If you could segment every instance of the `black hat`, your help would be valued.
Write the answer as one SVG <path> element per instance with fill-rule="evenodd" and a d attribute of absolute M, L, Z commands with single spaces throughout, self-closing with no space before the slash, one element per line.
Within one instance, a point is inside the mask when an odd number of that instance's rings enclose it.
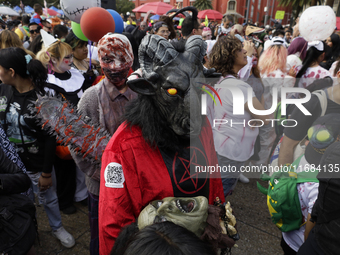
<path fill-rule="evenodd" d="M 319 165 L 322 157 L 328 147 L 335 142 L 340 140 L 340 114 L 336 113 L 331 113 L 333 114 L 328 114 L 322 117 L 318 118 L 308 130 L 308 135 L 309 143 L 306 148 L 305 155 L 306 160 L 310 164 Z"/>

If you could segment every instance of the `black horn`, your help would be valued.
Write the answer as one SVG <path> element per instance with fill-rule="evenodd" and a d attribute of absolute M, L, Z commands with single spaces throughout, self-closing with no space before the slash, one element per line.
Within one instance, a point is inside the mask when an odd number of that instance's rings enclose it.
<path fill-rule="evenodd" d="M 140 66 L 143 72 L 144 78 L 152 82 L 156 81 L 160 77 L 153 69 L 158 66 L 163 66 L 168 64 L 174 60 L 179 54 L 171 44 L 164 38 L 160 36 L 156 35 L 146 35 L 143 39 L 140 45 L 138 55 L 139 53 Z"/>
<path fill-rule="evenodd" d="M 202 62 L 205 55 L 206 54 L 207 46 L 206 42 L 203 39 L 202 41 L 202 37 L 198 35 L 194 35 L 189 37 L 185 45 L 185 52 L 189 52 L 193 54 Z"/>

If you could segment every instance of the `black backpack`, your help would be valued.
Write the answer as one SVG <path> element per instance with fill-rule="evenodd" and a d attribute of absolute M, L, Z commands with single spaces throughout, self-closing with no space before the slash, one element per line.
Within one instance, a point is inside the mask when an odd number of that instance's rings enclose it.
<path fill-rule="evenodd" d="M 11 195 L 0 195 L 0 254 L 16 255 L 27 254 L 30 249 L 34 243 L 37 233 L 37 223 L 35 215 L 36 211 L 35 205 L 33 204 L 32 200 L 25 196 L 20 194 L 15 194 Z"/>

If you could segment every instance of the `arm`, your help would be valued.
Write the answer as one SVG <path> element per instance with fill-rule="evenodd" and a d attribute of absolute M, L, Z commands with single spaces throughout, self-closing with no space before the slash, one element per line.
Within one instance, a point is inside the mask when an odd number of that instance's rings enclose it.
<path fill-rule="evenodd" d="M 102 159 L 102 163 L 100 189 L 99 209 L 98 213 L 99 223 L 99 232 L 100 254 L 109 254 L 120 232 L 121 228 L 135 221 L 135 220 L 142 208 L 142 194 L 139 186 L 139 182 L 134 158 L 126 160 L 120 156 L 122 155 L 110 149 L 113 147 L 118 147 L 118 145 L 112 146 L 112 139 L 104 152 Z M 114 163 L 121 165 L 123 173 L 124 179 L 122 186 L 110 187 L 110 184 L 114 184 L 108 181 L 110 173 L 109 167 Z"/>
<path fill-rule="evenodd" d="M 14 163 L 5 155 L 4 151 L 0 148 L 0 195 L 14 194 L 18 194 L 22 192 L 25 192 L 30 186 L 31 182 L 28 176 Z"/>
<path fill-rule="evenodd" d="M 311 214 L 316 201 L 318 196 L 319 184 L 318 182 L 314 183 L 305 183 L 305 188 L 304 192 L 306 192 L 306 201 L 304 202 L 307 206 L 308 210 L 308 214 L 306 222 L 306 226 L 304 236 L 304 240 L 306 241 L 311 230 L 315 225 L 316 223 L 311 221 Z"/>
<path fill-rule="evenodd" d="M 281 143 L 279 155 L 278 160 L 278 166 L 283 165 L 289 163 L 290 165 L 293 161 L 294 150 L 300 140 L 293 140 L 286 136 L 284 136 Z"/>
<path fill-rule="evenodd" d="M 94 122 L 99 123 L 99 104 L 96 87 L 92 87 L 85 91 L 79 102 L 77 107 L 79 112 L 84 116 L 88 116 Z M 79 168 L 82 171 L 88 176 L 100 182 L 100 165 L 93 164 L 83 159 L 83 155 L 77 153 L 72 150 L 70 150 L 72 157 Z M 96 86 L 100 86 L 101 83 L 96 85 Z"/>
<path fill-rule="evenodd" d="M 266 119 L 270 118 L 270 115 L 257 115 L 251 112 L 248 106 L 248 102 L 246 102 L 244 106 L 246 111 L 249 112 L 254 119 L 259 119 L 263 121 L 265 125 L 266 125 L 270 123 L 271 122 Z M 252 99 L 252 105 L 253 105 L 255 109 L 260 110 L 265 110 L 264 107 L 256 97 L 254 96 Z"/>
<path fill-rule="evenodd" d="M 278 165 L 282 165 L 288 163 L 292 163 L 293 161 L 294 149 L 298 144 L 306 135 L 308 130 L 312 125 L 312 124 L 321 114 L 321 108 L 319 99 L 314 95 L 312 95 L 311 99 L 306 103 L 302 105 L 313 115 L 305 116 L 296 106 L 294 109 L 289 119 L 293 119 L 297 121 L 297 125 L 294 127 L 286 127 L 284 130 L 284 135 L 279 152 Z"/>
<path fill-rule="evenodd" d="M 42 173 L 39 179 L 38 186 L 41 187 L 48 187 L 52 186 L 52 174 L 51 176 L 52 169 L 54 162 L 56 146 L 56 141 L 54 136 L 50 136 L 47 132 L 44 131 L 45 144 L 45 148 L 44 163 Z M 41 189 L 44 190 L 44 188 Z"/>
<path fill-rule="evenodd" d="M 304 234 L 304 241 L 306 241 L 311 230 L 315 225 L 317 223 L 315 222 L 310 221 L 311 217 L 311 215 L 309 212 L 307 219 L 306 226 Z"/>

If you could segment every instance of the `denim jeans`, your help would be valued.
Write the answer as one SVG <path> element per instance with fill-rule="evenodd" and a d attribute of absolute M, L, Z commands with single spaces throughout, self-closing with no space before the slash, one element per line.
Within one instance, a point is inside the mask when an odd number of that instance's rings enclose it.
<path fill-rule="evenodd" d="M 54 170 L 52 172 L 52 180 L 53 184 L 50 188 L 45 191 L 40 191 L 38 184 L 39 178 L 41 174 L 41 172 L 36 173 L 28 171 L 27 173 L 32 183 L 32 189 L 35 194 L 37 194 L 38 199 L 40 204 L 43 204 L 45 210 L 48 217 L 49 223 L 53 231 L 55 231 L 61 227 L 62 227 L 61 217 L 56 190 L 56 180 Z M 31 199 L 35 202 L 35 198 L 33 193 L 31 193 Z"/>
<path fill-rule="evenodd" d="M 217 154 L 219 166 L 223 167 L 224 166 L 233 171 L 223 172 L 222 170 L 221 175 L 224 192 L 224 196 L 231 195 L 233 190 L 235 189 L 238 179 L 240 175 L 240 167 L 244 165 L 245 161 L 242 162 L 229 159 L 226 157 Z"/>

